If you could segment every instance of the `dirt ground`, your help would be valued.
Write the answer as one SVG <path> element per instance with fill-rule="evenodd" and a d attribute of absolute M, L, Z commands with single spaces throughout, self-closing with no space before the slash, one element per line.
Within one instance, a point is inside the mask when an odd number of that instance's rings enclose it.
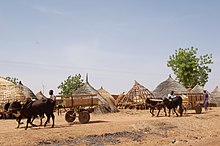
<path fill-rule="evenodd" d="M 173 115 L 170 117 L 165 117 L 162 110 L 159 117 L 152 117 L 148 110 L 122 110 L 118 113 L 102 114 L 91 114 L 90 122 L 86 124 L 80 124 L 77 118 L 74 123 L 70 124 L 65 121 L 64 116 L 65 115 L 59 116 L 55 113 L 56 118 L 55 121 L 55 127 L 51 128 L 49 123 L 47 127 L 42 126 L 29 128 L 25 130 L 25 125 L 21 125 L 18 129 L 16 128 L 17 124 L 15 120 L 0 120 L 0 145 L 20 145 L 18 146 L 27 145 L 37 145 L 50 146 L 54 145 L 58 146 L 69 145 L 85 145 L 99 146 L 120 145 L 124 146 L 131 145 L 141 145 L 156 146 L 160 145 L 162 146 L 166 145 L 189 146 L 199 146 L 203 145 L 210 146 L 220 146 L 220 107 L 214 107 L 200 114 L 195 114 L 195 110 L 189 110 L 181 117 L 177 117 Z M 39 124 L 39 119 L 35 119 L 35 124 Z"/>

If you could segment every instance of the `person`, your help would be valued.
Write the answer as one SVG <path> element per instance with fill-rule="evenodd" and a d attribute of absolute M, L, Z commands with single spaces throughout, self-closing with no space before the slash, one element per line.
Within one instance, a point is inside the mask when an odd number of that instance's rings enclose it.
<path fill-rule="evenodd" d="M 177 96 L 174 95 L 174 91 L 170 91 L 172 92 L 169 94 L 168 93 L 168 98 L 169 100 L 173 100 L 173 98 Z"/>
<path fill-rule="evenodd" d="M 54 103 L 54 107 L 56 102 L 56 97 L 53 92 L 53 90 L 49 90 L 50 99 L 52 99 Z"/>
<path fill-rule="evenodd" d="M 208 108 L 208 99 L 209 97 L 207 92 L 206 91 L 205 89 L 204 91 L 204 95 L 203 93 L 204 99 L 204 106 L 206 112 Z"/>
<path fill-rule="evenodd" d="M 53 90 L 49 90 L 50 99 L 53 99 L 51 100 L 56 101 L 56 97 L 53 93 Z"/>

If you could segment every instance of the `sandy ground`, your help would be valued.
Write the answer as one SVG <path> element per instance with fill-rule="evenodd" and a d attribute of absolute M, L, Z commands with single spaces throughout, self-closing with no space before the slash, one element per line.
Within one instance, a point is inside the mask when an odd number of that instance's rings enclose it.
<path fill-rule="evenodd" d="M 74 123 L 70 124 L 65 121 L 64 116 L 59 116 L 55 113 L 56 118 L 55 123 L 55 127 L 51 129 L 50 124 L 46 127 L 41 126 L 29 128 L 26 131 L 23 124 L 19 129 L 16 128 L 17 124 L 15 120 L 0 120 L 0 145 L 47 145 L 51 146 L 54 145 L 58 146 L 62 145 L 91 145 L 95 146 L 114 145 L 142 145 L 155 146 L 172 145 L 200 146 L 204 145 L 209 146 L 220 146 L 220 108 L 214 107 L 216 108 L 209 108 L 209 110 L 200 114 L 195 114 L 195 110 L 189 110 L 181 117 L 177 117 L 173 115 L 170 117 L 165 117 L 163 112 L 161 112 L 159 117 L 152 117 L 148 110 L 122 110 L 118 113 L 102 114 L 91 114 L 90 122 L 86 124 L 80 124 L 77 118 Z M 35 124 L 39 124 L 39 120 L 35 119 Z"/>

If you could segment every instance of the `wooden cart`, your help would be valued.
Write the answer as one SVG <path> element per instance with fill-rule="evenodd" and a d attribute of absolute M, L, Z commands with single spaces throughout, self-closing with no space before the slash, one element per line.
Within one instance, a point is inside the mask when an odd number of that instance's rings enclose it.
<path fill-rule="evenodd" d="M 194 109 L 196 110 L 194 111 L 198 114 L 201 114 L 202 112 L 202 108 L 204 100 L 203 93 L 189 93 L 188 96 L 189 103 L 191 104 L 191 108 Z"/>
<path fill-rule="evenodd" d="M 74 122 L 77 116 L 79 121 L 79 122 L 83 124 L 88 123 L 90 119 L 90 113 L 93 112 L 95 107 L 98 106 L 99 102 L 99 100 L 100 99 L 96 98 L 93 97 L 98 95 L 96 94 L 80 94 L 78 95 L 74 95 L 70 97 L 66 97 L 63 99 L 63 103 L 66 110 L 65 116 L 65 120 L 70 123 Z"/>

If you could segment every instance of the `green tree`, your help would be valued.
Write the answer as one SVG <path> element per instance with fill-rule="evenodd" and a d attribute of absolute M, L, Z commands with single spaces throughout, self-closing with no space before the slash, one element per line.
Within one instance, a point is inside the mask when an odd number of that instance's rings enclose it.
<path fill-rule="evenodd" d="M 179 50 L 175 50 L 175 54 L 169 56 L 169 59 L 167 65 L 169 67 L 171 67 L 175 74 L 177 79 L 181 83 L 186 87 L 193 87 L 197 84 L 204 86 L 208 81 L 208 75 L 211 71 L 211 67 L 210 69 L 208 65 L 213 64 L 212 58 L 212 54 L 206 54 L 202 56 L 198 57 L 197 58 L 197 54 L 198 48 L 196 48 L 190 47 L 192 48 L 187 48 L 185 49 L 179 48 Z"/>
<path fill-rule="evenodd" d="M 82 78 L 81 80 L 81 76 L 79 73 L 77 76 L 77 74 L 74 76 L 69 76 L 65 81 L 61 82 L 62 83 L 58 86 L 58 90 L 59 89 L 61 90 L 60 94 L 64 96 L 72 95 L 75 91 L 84 85 L 83 80 Z"/>
<path fill-rule="evenodd" d="M 18 78 L 10 77 L 6 77 L 5 79 L 17 85 L 19 82 L 18 83 Z"/>

